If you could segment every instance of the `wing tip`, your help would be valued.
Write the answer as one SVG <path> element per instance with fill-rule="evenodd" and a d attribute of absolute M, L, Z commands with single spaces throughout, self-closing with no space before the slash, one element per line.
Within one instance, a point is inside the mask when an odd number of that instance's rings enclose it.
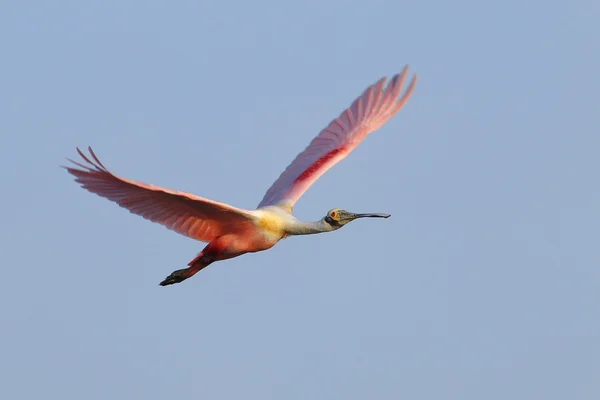
<path fill-rule="evenodd" d="M 405 65 L 402 69 L 396 76 L 398 76 L 404 80 L 404 78 L 407 74 L 410 68 L 410 64 L 405 64 Z M 418 74 L 415 72 L 410 82 L 408 87 L 413 86 L 415 85 L 418 80 Z"/>
<path fill-rule="evenodd" d="M 87 149 L 90 155 L 86 155 L 77 145 L 75 148 L 80 157 L 89 165 L 85 165 L 70 158 L 66 158 L 69 162 L 79 167 L 89 171 L 103 172 L 110 173 L 109 171 L 103 164 L 96 155 L 91 146 L 90 145 Z M 60 165 L 62 167 L 68 170 L 72 169 L 72 168 Z"/>

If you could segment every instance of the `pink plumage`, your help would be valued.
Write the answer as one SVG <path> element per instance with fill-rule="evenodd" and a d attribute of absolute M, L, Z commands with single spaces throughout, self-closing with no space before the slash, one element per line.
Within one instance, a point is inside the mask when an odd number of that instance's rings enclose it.
<path fill-rule="evenodd" d="M 409 99 L 416 85 L 416 74 L 400 97 L 407 73 L 406 66 L 402 72 L 394 76 L 386 87 L 385 77 L 369 87 L 345 110 L 314 138 L 305 150 L 299 154 L 267 191 L 257 210 L 249 211 L 187 193 L 167 189 L 122 178 L 109 171 L 89 148 L 91 159 L 77 149 L 84 163 L 69 160 L 79 168 L 65 167 L 76 179 L 84 189 L 115 202 L 135 214 L 191 238 L 210 243 L 189 264 L 188 268 L 175 271 L 160 284 L 164 286 L 181 282 L 215 261 L 231 258 L 250 252 L 266 250 L 283 238 L 292 235 L 312 234 L 336 230 L 355 219 L 365 217 L 388 218 L 389 214 L 356 214 L 338 209 L 331 210 L 321 221 L 309 223 L 297 220 L 291 213 L 292 208 L 305 191 L 330 168 L 345 157 L 364 140 L 367 135 L 379 128 L 399 111 Z"/>
<path fill-rule="evenodd" d="M 384 87 L 387 79 L 383 78 L 366 89 L 361 96 L 357 98 L 349 108 L 345 110 L 314 138 L 305 150 L 299 154 L 267 191 L 258 208 L 270 205 L 283 205 L 291 208 L 307 189 L 322 175 L 337 163 L 343 159 L 363 141 L 368 134 L 378 129 L 401 109 L 411 96 L 417 80 L 415 75 L 404 94 L 399 98 L 409 67 L 405 67 L 402 72 L 393 77 L 387 87 Z"/>
<path fill-rule="evenodd" d="M 66 167 L 68 171 L 76 177 L 76 182 L 80 183 L 84 189 L 115 202 L 129 211 L 153 222 L 158 223 L 174 231 L 194 239 L 205 242 L 209 242 L 227 233 L 241 233 L 254 226 L 247 211 L 236 208 L 229 205 L 202 198 L 188 193 L 176 191 L 138 182 L 117 176 L 109 171 L 99 160 L 90 147 L 89 151 L 94 161 L 92 161 L 77 148 L 80 155 L 89 165 L 85 165 L 69 159 L 81 169 Z"/>

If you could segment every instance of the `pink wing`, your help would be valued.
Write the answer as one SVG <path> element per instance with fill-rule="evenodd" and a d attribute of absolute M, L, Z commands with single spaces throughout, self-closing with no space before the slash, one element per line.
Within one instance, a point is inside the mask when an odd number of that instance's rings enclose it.
<path fill-rule="evenodd" d="M 101 163 L 90 147 L 89 152 L 94 161 L 92 161 L 77 148 L 80 155 L 88 165 L 69 160 L 82 169 L 65 167 L 85 189 L 115 202 L 129 211 L 153 222 L 159 223 L 174 231 L 200 241 L 209 242 L 223 234 L 241 232 L 254 227 L 251 214 L 247 211 L 224 204 L 199 197 L 188 193 L 170 190 L 126 179 L 113 174 Z"/>
<path fill-rule="evenodd" d="M 408 65 L 400 73 L 394 76 L 385 88 L 386 78 L 380 80 L 366 89 L 361 96 L 356 99 L 351 106 L 343 112 L 315 137 L 306 149 L 299 154 L 268 190 L 258 207 L 277 205 L 291 209 L 304 192 L 322 175 L 329 169 L 345 157 L 364 140 L 368 134 L 378 129 L 401 109 L 408 100 L 412 93 L 417 79 L 415 75 L 403 95 L 399 98 L 407 73 Z"/>

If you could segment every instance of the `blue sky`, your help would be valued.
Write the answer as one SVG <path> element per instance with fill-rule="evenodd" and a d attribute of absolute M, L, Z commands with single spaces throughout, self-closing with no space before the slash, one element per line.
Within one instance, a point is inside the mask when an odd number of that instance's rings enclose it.
<path fill-rule="evenodd" d="M 598 184 L 600 133 L 600 3 L 591 0 L 566 2 L 392 1 L 307 1 L 296 3 L 257 0 L 253 2 L 191 2 L 104 1 L 4 2 L 0 7 L 0 140 L 3 222 L 0 226 L 4 285 L 0 295 L 0 393 L 2 398 L 125 399 L 211 398 L 312 399 L 596 399 L 600 397 L 600 249 L 600 188 Z M 331 208 L 393 214 L 389 220 L 360 220 L 335 233 L 287 239 L 268 251 L 214 264 L 183 284 L 165 288 L 157 284 L 172 271 L 183 267 L 204 246 L 151 223 L 80 189 L 59 165 L 75 154 L 75 146 L 92 145 L 103 162 L 117 174 L 248 208 L 256 206 L 271 183 L 306 144 L 373 81 L 398 72 L 406 63 L 421 77 L 408 106 L 323 177 L 300 199 L 295 211 L 301 219 L 318 220 Z"/>

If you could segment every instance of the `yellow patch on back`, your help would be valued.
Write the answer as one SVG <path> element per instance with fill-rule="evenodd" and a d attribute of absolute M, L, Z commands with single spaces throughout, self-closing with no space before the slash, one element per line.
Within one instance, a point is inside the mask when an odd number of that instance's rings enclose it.
<path fill-rule="evenodd" d="M 262 229 L 269 233 L 277 235 L 283 235 L 284 233 L 285 223 L 281 219 L 274 215 L 264 214 L 259 219 L 257 225 Z"/>

